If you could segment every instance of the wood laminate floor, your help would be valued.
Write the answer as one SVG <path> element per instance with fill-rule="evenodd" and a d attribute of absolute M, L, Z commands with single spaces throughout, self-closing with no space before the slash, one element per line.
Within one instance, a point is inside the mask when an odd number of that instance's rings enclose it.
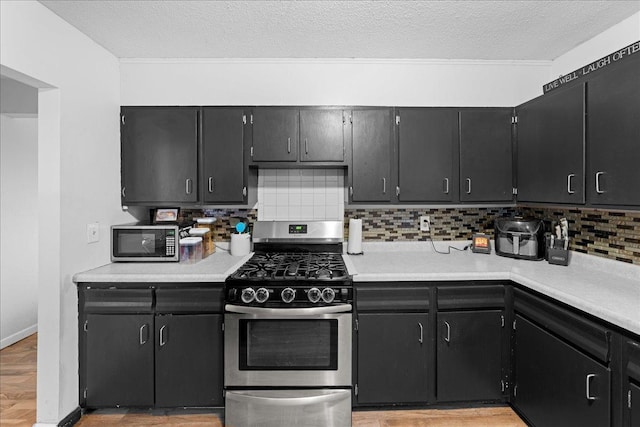
<path fill-rule="evenodd" d="M 32 426 L 36 420 L 36 363 L 37 335 L 35 334 L 0 351 L 0 426 Z M 508 407 L 476 408 L 448 410 L 431 409 L 427 410 L 359 411 L 353 413 L 353 427 L 526 427 L 525 423 Z M 148 411 L 102 410 L 84 415 L 75 426 L 81 427 L 126 426 L 163 426 L 224 427 L 221 418 L 212 413 L 201 413 L 185 411 Z"/>

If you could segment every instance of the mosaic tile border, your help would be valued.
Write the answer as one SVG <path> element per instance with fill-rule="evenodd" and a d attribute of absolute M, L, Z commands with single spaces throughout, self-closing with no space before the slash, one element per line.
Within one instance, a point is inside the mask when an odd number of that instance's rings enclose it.
<path fill-rule="evenodd" d="M 500 208 L 439 208 L 429 209 L 401 208 L 363 209 L 346 207 L 344 237 L 348 239 L 348 223 L 350 218 L 361 218 L 363 222 L 363 241 L 425 241 L 429 234 L 418 231 L 418 216 L 423 215 L 430 215 L 432 224 L 431 237 L 435 240 L 469 240 L 473 233 L 480 232 L 493 236 L 495 218 L 517 214 L 541 218 L 549 222 L 566 217 L 569 223 L 570 249 L 576 251 L 628 263 L 640 265 L 640 211 L 613 211 L 583 208 L 543 207 L 520 206 Z M 227 209 L 184 210 L 180 213 L 186 218 L 205 216 L 217 217 L 215 237 L 216 241 L 229 241 L 232 232 L 231 221 L 232 217 L 247 218 L 251 223 L 257 219 L 257 209 Z"/>

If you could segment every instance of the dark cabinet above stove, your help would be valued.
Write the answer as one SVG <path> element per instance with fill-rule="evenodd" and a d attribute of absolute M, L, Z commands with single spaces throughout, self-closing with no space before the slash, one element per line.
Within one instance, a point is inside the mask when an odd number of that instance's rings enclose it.
<path fill-rule="evenodd" d="M 350 126 L 350 112 L 341 108 L 327 107 L 254 107 L 250 121 L 252 126 L 253 136 L 250 146 L 250 156 L 253 165 L 261 167 L 276 167 L 281 168 L 315 166 L 323 165 L 330 167 L 346 165 L 346 142 L 349 136 Z"/>

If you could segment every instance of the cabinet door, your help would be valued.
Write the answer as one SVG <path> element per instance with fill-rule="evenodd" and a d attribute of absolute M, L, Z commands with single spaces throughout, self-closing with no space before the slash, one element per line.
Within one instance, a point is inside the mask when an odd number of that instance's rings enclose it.
<path fill-rule="evenodd" d="M 299 110 L 291 108 L 264 107 L 260 108 L 255 108 L 253 114 L 253 142 L 252 157 L 253 161 L 290 161 L 294 162 L 298 160 L 299 116 Z"/>
<path fill-rule="evenodd" d="M 358 315 L 358 330 L 357 383 L 358 389 L 357 400 L 359 404 L 405 403 L 426 402 L 428 398 L 427 369 L 428 325 L 428 315 L 419 313 L 368 313 Z"/>
<path fill-rule="evenodd" d="M 513 197 L 512 156 L 512 113 L 510 108 L 487 108 L 485 109 L 472 109 L 460 111 L 459 121 L 460 143 L 460 200 L 472 202 L 491 201 L 512 201 Z"/>
<path fill-rule="evenodd" d="M 587 112 L 588 116 L 587 133 L 587 160 L 588 164 L 587 187 L 588 203 L 597 204 L 640 205 L 640 124 L 640 58 L 634 59 L 629 58 L 626 63 L 620 63 L 617 68 L 609 70 L 587 82 Z"/>
<path fill-rule="evenodd" d="M 199 107 L 123 107 L 121 124 L 122 204 L 148 202 L 164 203 L 185 202 L 196 202 L 198 198 L 197 178 L 198 126 Z"/>
<path fill-rule="evenodd" d="M 517 129 L 517 173 L 518 201 L 562 203 L 582 204 L 585 200 L 584 193 L 585 85 L 578 85 L 573 87 L 552 92 L 525 104 L 517 109 L 518 122 Z"/>
<path fill-rule="evenodd" d="M 439 401 L 462 401 L 497 400 L 502 397 L 501 381 L 502 377 L 502 312 L 497 310 L 486 311 L 450 312 L 438 313 L 437 370 L 437 387 L 436 394 Z"/>
<path fill-rule="evenodd" d="M 533 426 L 567 426 L 602 427 L 610 425 L 610 407 L 611 375 L 609 370 L 589 357 L 539 327 L 517 315 L 517 326 L 516 330 L 515 369 L 516 388 L 514 392 L 514 402 L 516 407 Z"/>
<path fill-rule="evenodd" d="M 640 386 L 630 382 L 627 398 L 627 404 L 629 412 L 629 421 L 628 426 L 632 427 L 636 427 L 640 426 Z"/>
<path fill-rule="evenodd" d="M 351 201 L 356 202 L 390 202 L 393 192 L 391 179 L 391 168 L 393 153 L 393 109 L 371 109 L 369 110 L 353 110 L 352 115 L 353 146 L 351 174 Z"/>
<path fill-rule="evenodd" d="M 345 157 L 344 154 L 344 134 L 343 111 L 331 109 L 304 109 L 300 111 L 300 127 L 301 161 L 306 162 L 343 162 Z"/>
<path fill-rule="evenodd" d="M 204 107 L 203 112 L 202 139 L 203 188 L 204 194 L 203 203 L 245 203 L 246 190 L 243 143 L 245 114 L 242 108 L 226 108 Z"/>
<path fill-rule="evenodd" d="M 86 326 L 86 407 L 143 406 L 154 406 L 154 357 L 153 316 L 149 314 L 142 315 L 128 314 L 114 315 L 88 314 Z"/>
<path fill-rule="evenodd" d="M 156 317 L 156 406 L 165 407 L 190 406 L 223 406 L 223 400 L 223 363 L 222 314 L 202 314 L 200 315 L 165 315 Z"/>
<path fill-rule="evenodd" d="M 403 108 L 398 111 L 401 120 L 398 129 L 398 148 L 399 164 L 398 168 L 399 190 L 399 202 L 410 202 L 449 201 L 453 200 L 454 190 L 457 186 L 457 179 L 454 180 L 454 154 L 457 123 L 457 112 L 452 109 L 424 108 Z"/>

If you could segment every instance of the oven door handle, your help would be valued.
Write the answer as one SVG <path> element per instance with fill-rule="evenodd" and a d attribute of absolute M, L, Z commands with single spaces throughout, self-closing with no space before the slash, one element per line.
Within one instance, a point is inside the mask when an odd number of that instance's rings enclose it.
<path fill-rule="evenodd" d="M 352 311 L 352 304 L 339 304 L 331 306 L 300 308 L 285 308 L 283 309 L 247 306 L 242 306 L 227 304 L 225 306 L 225 312 L 248 314 L 278 316 L 286 317 L 289 316 L 313 315 L 337 313 L 346 313 Z"/>
<path fill-rule="evenodd" d="M 233 392 L 226 392 L 226 399 L 244 402 L 260 404 L 279 407 L 291 406 L 320 404 L 338 400 L 343 400 L 351 395 L 351 390 L 340 390 L 325 394 L 312 396 L 298 397 L 270 397 L 258 396 Z"/>

